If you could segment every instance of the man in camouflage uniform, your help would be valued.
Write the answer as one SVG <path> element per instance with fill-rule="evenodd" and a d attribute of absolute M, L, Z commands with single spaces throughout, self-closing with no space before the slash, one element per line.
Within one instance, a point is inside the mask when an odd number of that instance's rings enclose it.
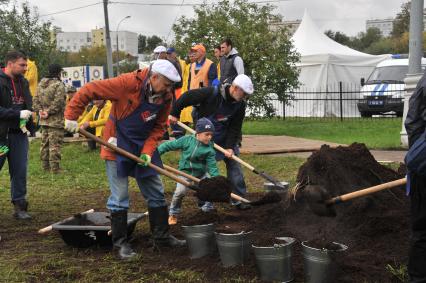
<path fill-rule="evenodd" d="M 41 127 L 42 137 L 40 152 L 40 156 L 42 161 L 42 168 L 47 171 L 51 170 L 52 173 L 60 173 L 61 146 L 64 136 L 64 113 L 66 102 L 66 97 L 65 86 L 60 79 L 60 74 L 62 70 L 61 66 L 57 64 L 49 65 L 49 74 L 40 81 L 37 90 L 37 94 L 34 98 L 34 111 L 38 112 L 40 119 L 39 123 Z"/>

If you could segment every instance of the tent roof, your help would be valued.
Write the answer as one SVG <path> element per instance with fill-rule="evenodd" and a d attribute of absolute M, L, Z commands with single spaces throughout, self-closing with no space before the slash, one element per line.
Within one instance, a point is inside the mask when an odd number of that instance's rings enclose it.
<path fill-rule="evenodd" d="M 305 12 L 301 23 L 297 30 L 292 37 L 293 42 L 296 49 L 302 56 L 317 55 L 321 54 L 338 55 L 342 55 L 364 57 L 375 57 L 375 55 L 371 55 L 366 53 L 360 52 L 343 45 L 331 39 L 317 28 L 311 17 L 309 15 L 305 9 Z"/>

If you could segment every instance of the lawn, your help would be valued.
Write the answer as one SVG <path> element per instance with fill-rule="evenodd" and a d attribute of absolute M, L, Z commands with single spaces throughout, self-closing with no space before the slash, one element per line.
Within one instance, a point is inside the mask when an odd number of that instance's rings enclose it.
<path fill-rule="evenodd" d="M 45 235 L 37 235 L 37 230 L 79 212 L 93 208 L 97 211 L 106 211 L 105 204 L 109 191 L 103 163 L 96 152 L 88 152 L 86 147 L 79 144 L 67 144 L 63 149 L 62 174 L 55 175 L 42 171 L 39 159 L 39 141 L 33 141 L 30 148 L 30 161 L 28 179 L 28 197 L 33 220 L 26 222 L 15 221 L 12 217 L 12 209 L 7 169 L 7 164 L 0 173 L 0 234 L 2 238 L 0 242 L 0 282 L 215 282 L 208 278 L 203 269 L 198 265 L 198 261 L 191 261 L 185 248 L 178 249 L 179 258 L 174 258 L 168 251 L 154 252 L 146 244 L 149 232 L 147 221 L 143 220 L 138 224 L 134 234 L 137 238 L 135 243 L 141 255 L 137 261 L 123 264 L 113 256 L 109 250 L 99 248 L 83 249 L 71 248 L 64 243 L 58 233 L 53 231 Z M 294 184 L 298 168 L 305 160 L 292 157 L 267 157 L 244 155 L 245 160 L 273 175 Z M 242 276 L 232 269 L 223 269 L 222 274 L 214 274 L 224 282 L 257 282 L 256 278 Z M 146 212 L 146 207 L 138 191 L 134 181 L 131 181 L 131 212 Z M 262 191 L 263 179 L 245 170 L 246 181 L 251 191 Z M 167 199 L 169 202 L 176 183 L 164 178 Z M 165 163 L 176 167 L 179 156 L 175 153 L 168 153 L 164 159 Z M 183 206 L 193 206 L 193 200 L 186 198 Z M 217 209 L 230 209 L 228 204 L 217 204 Z M 182 229 L 178 227 L 172 232 L 182 237 Z M 219 168 L 224 174 L 224 166 Z"/>
<path fill-rule="evenodd" d="M 243 123 L 243 134 L 260 135 L 285 135 L 304 138 L 321 140 L 338 143 L 349 144 L 356 142 L 364 143 L 371 149 L 400 149 L 400 134 L 402 123 L 401 118 L 382 118 L 350 119 L 342 121 L 335 119 L 293 119 L 289 118 L 285 120 L 278 119 L 266 120 L 248 120 Z"/>
<path fill-rule="evenodd" d="M 155 251 L 149 246 L 149 226 L 147 220 L 142 220 L 136 227 L 133 244 L 140 255 L 136 261 L 123 263 L 117 259 L 109 249 L 95 247 L 86 249 L 67 247 L 56 230 L 44 235 L 37 234 L 37 230 L 79 212 L 93 208 L 97 211 L 106 211 L 105 205 L 109 192 L 103 161 L 99 157 L 96 151 L 89 152 L 86 147 L 80 144 L 66 144 L 63 149 L 62 167 L 65 171 L 57 176 L 43 171 L 39 159 L 39 143 L 37 139 L 30 144 L 30 159 L 28 179 L 28 198 L 30 202 L 30 212 L 33 217 L 31 221 L 22 222 L 13 220 L 7 166 L 0 173 L 0 227 L 0 282 L 259 282 L 253 258 L 249 265 L 230 268 L 222 268 L 217 257 L 213 259 L 214 264 L 209 271 L 205 269 L 206 263 L 212 262 L 211 257 L 194 260 L 189 259 L 187 248 Z M 245 161 L 279 179 L 290 182 L 290 187 L 294 186 L 298 170 L 305 160 L 300 158 L 276 156 L 242 155 Z M 147 210 L 134 181 L 130 181 L 131 207 L 130 212 L 143 212 Z M 263 192 L 263 179 L 244 169 L 246 182 L 250 192 Z M 166 199 L 170 201 L 176 183 L 166 178 L 162 178 L 165 185 Z M 178 160 L 178 153 L 166 153 L 163 159 L 164 163 L 176 167 Z M 184 199 L 184 210 L 194 209 L 194 200 L 189 197 Z M 234 209 L 227 204 L 214 204 L 218 211 L 226 212 Z M 178 225 L 172 228 L 173 234 L 183 238 L 182 228 Z M 402 270 L 405 266 L 401 262 L 389 263 Z M 393 274 L 398 272 L 385 266 L 380 269 Z M 220 173 L 225 174 L 224 165 L 220 164 Z M 299 267 L 298 278 L 302 278 Z M 256 122 L 258 128 L 262 122 Z"/>

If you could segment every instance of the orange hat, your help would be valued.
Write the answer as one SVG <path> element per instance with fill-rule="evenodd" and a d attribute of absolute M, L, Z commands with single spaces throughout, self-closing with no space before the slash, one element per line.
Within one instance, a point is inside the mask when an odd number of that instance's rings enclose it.
<path fill-rule="evenodd" d="M 191 51 L 198 51 L 200 50 L 204 53 L 206 53 L 206 49 L 202 44 L 199 44 L 195 45 L 191 47 Z"/>

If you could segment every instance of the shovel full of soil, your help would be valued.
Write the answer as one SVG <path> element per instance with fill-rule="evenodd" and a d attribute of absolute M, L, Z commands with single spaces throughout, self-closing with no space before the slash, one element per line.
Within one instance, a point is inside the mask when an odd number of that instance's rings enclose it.
<path fill-rule="evenodd" d="M 199 179 L 193 176 L 181 171 L 167 165 L 164 165 L 164 168 L 169 171 L 176 174 L 187 178 L 199 184 L 199 186 L 207 189 L 197 191 L 196 195 L 200 200 L 205 201 L 211 201 L 215 199 L 221 199 L 227 192 L 227 188 L 232 187 L 232 183 L 229 182 L 229 180 L 222 176 L 219 176 L 211 178 Z M 281 197 L 276 191 L 270 191 L 258 200 L 254 201 L 250 201 L 237 195 L 231 193 L 231 198 L 240 201 L 247 203 L 253 206 L 257 206 L 269 204 L 279 202 L 283 199 Z M 219 190 L 215 193 L 214 190 Z M 217 200 L 218 202 L 221 200 Z"/>

